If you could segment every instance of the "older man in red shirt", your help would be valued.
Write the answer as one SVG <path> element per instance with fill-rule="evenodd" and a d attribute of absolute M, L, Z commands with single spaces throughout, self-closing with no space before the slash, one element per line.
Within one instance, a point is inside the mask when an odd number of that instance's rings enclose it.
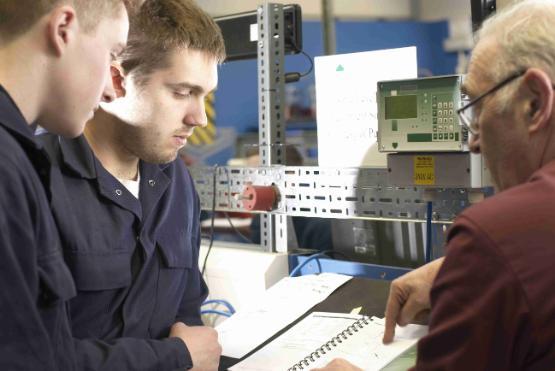
<path fill-rule="evenodd" d="M 472 131 L 471 150 L 484 155 L 498 191 L 496 195 L 460 214 L 449 231 L 445 258 L 431 263 L 393 282 L 387 309 L 387 330 L 383 341 L 392 341 L 395 323 L 405 324 L 431 305 L 430 333 L 419 342 L 416 370 L 555 370 L 555 276 L 555 137 L 555 97 L 553 82 L 555 78 L 555 1 L 541 0 L 527 0 L 508 8 L 486 22 L 479 32 L 463 90 L 472 100 L 459 110 L 460 120 Z M 336 361 L 326 369 L 345 369 L 353 367 L 342 361 Z"/>

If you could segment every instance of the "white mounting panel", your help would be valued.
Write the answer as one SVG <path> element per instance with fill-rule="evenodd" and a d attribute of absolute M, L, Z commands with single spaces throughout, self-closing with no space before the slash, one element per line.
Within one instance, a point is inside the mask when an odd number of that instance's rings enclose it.
<path fill-rule="evenodd" d="M 246 185 L 275 185 L 279 190 L 281 198 L 272 214 L 298 216 L 329 218 L 356 218 L 383 220 L 426 221 L 427 200 L 433 200 L 433 222 L 450 223 L 457 214 L 470 205 L 468 197 L 469 192 L 463 188 L 394 187 L 389 184 L 388 169 L 362 168 L 332 168 L 273 166 L 255 168 L 217 167 L 216 210 L 225 211 L 247 211 L 242 207 L 242 202 L 235 199 L 234 195 L 241 195 Z M 210 167 L 190 168 L 201 202 L 202 209 L 211 210 L 213 197 L 212 184 L 214 168 Z"/>

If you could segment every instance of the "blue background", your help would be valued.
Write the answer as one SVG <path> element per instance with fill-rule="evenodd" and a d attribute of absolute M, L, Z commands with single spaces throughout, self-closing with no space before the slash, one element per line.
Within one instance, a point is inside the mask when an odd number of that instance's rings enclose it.
<path fill-rule="evenodd" d="M 435 75 L 454 74 L 457 59 L 456 53 L 446 53 L 443 49 L 443 40 L 448 37 L 448 22 L 385 21 L 336 21 L 336 53 L 338 54 L 413 46 L 417 47 L 419 75 L 423 76 L 431 74 Z M 217 117 L 216 122 L 218 127 L 231 126 L 239 133 L 258 130 L 257 70 L 255 60 L 227 62 L 219 67 L 219 82 L 215 105 Z M 321 21 L 303 21 L 303 50 L 312 57 L 323 55 L 324 52 Z M 305 72 L 309 67 L 309 63 L 303 55 L 286 56 L 286 72 Z M 300 91 L 305 91 L 308 86 L 314 84 L 314 75 L 313 73 L 296 83 Z"/>

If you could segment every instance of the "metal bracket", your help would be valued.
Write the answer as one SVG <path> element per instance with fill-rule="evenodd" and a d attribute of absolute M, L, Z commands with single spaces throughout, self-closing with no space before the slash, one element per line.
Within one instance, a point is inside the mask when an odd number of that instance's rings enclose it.
<path fill-rule="evenodd" d="M 432 201 L 432 221 L 436 223 L 450 223 L 458 213 L 470 205 L 470 191 L 464 188 L 446 188 L 402 187 L 394 186 L 390 183 L 388 170 L 380 168 L 330 168 L 273 166 L 254 168 L 223 167 L 217 168 L 216 209 L 220 210 L 245 212 L 239 197 L 247 185 L 276 185 L 281 196 L 276 209 L 266 215 L 283 216 L 301 216 L 327 218 L 389 220 L 426 222 L 427 202 Z M 213 195 L 212 190 L 213 168 L 190 168 L 201 202 L 201 207 L 208 210 L 212 208 Z"/>

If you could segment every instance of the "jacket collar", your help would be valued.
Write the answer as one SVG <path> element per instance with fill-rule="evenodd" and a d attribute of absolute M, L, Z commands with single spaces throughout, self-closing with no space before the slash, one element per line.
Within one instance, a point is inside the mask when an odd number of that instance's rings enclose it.
<path fill-rule="evenodd" d="M 100 194 L 122 207 L 135 213 L 138 218 L 142 219 L 150 214 L 169 185 L 171 181 L 170 177 L 166 175 L 164 171 L 172 163 L 160 165 L 147 163 L 141 160 L 139 163 L 140 175 L 141 179 L 140 184 L 140 202 L 126 190 L 124 186 L 111 174 L 106 170 L 95 156 L 84 135 L 73 139 L 59 138 L 63 166 L 72 170 L 77 176 L 96 181 Z"/>
<path fill-rule="evenodd" d="M 0 125 L 4 127 L 18 138 L 18 140 L 24 139 L 23 140 L 26 144 L 30 144 L 35 148 L 40 148 L 40 146 L 34 138 L 34 131 L 25 118 L 15 102 L 6 90 L 0 84 Z"/>
<path fill-rule="evenodd" d="M 72 170 L 81 177 L 89 179 L 93 179 L 98 177 L 97 168 L 98 164 L 95 163 L 99 161 L 94 154 L 84 135 L 78 137 L 73 139 L 67 139 L 59 136 L 60 147 L 63 164 Z M 172 163 L 158 165 L 150 164 L 140 161 L 140 170 L 142 175 L 144 170 L 151 172 L 163 171 Z"/>
<path fill-rule="evenodd" d="M 92 179 L 97 178 L 97 174 L 95 164 L 95 156 L 84 135 L 78 137 L 73 139 L 69 139 L 61 137 L 58 137 L 63 164 L 81 177 L 88 179 Z"/>

